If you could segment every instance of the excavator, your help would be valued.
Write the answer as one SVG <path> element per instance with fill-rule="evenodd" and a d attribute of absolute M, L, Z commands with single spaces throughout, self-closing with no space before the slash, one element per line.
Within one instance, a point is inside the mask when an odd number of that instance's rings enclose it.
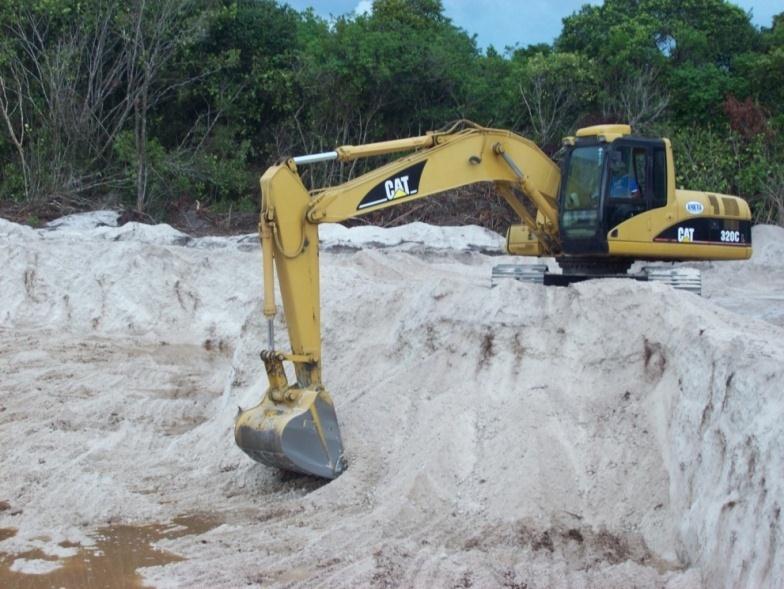
<path fill-rule="evenodd" d="M 262 199 L 259 227 L 263 263 L 264 293 L 263 312 L 268 321 L 269 348 L 260 353 L 270 384 L 258 405 L 238 412 L 235 422 L 235 442 L 251 458 L 266 465 L 328 479 L 339 477 L 347 466 L 333 400 L 322 382 L 319 273 L 319 223 L 333 223 L 476 183 L 489 182 L 520 219 L 505 235 L 508 254 L 554 257 L 563 272 L 548 272 L 544 265 L 500 266 L 493 275 L 558 285 L 595 277 L 624 276 L 642 280 L 661 280 L 691 290 L 699 290 L 692 275 L 682 276 L 675 270 L 628 273 L 633 261 L 741 260 L 751 257 L 751 215 L 747 202 L 734 196 L 677 189 L 672 147 L 669 139 L 636 137 L 628 125 L 601 125 L 578 130 L 575 136 L 565 138 L 559 164 L 552 160 L 533 142 L 510 131 L 486 128 L 463 120 L 449 128 L 420 136 L 355 146 L 341 146 L 330 152 L 289 158 L 269 168 L 260 179 Z M 308 191 L 298 173 L 301 166 L 332 160 L 344 162 L 391 154 L 403 155 L 340 185 Z M 276 312 L 274 281 L 276 272 L 292 351 L 275 350 L 273 322 Z M 292 363 L 296 381 L 289 384 L 283 362 Z"/>

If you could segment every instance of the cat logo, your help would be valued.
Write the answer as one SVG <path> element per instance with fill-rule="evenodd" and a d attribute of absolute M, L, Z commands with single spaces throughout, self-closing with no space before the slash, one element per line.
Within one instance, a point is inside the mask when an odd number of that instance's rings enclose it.
<path fill-rule="evenodd" d="M 678 242 L 691 243 L 694 239 L 694 228 L 684 227 L 678 227 Z"/>
<path fill-rule="evenodd" d="M 387 180 L 384 184 L 386 195 L 388 200 L 410 195 L 415 194 L 418 190 L 410 190 L 408 181 L 410 176 L 406 175 Z"/>
<path fill-rule="evenodd" d="M 357 210 L 386 204 L 394 200 L 401 199 L 415 195 L 419 192 L 419 185 L 423 170 L 427 162 L 425 161 L 413 165 L 400 171 L 395 175 L 375 185 L 364 197 L 358 205 Z"/>

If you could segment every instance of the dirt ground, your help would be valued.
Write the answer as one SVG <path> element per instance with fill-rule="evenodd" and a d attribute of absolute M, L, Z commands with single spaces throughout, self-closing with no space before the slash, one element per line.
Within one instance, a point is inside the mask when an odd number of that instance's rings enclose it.
<path fill-rule="evenodd" d="M 0 219 L 0 584 L 14 586 L 287 587 L 693 587 L 780 586 L 784 577 L 781 522 L 784 347 L 784 229 L 755 227 L 755 258 L 747 263 L 702 264 L 706 294 L 702 298 L 657 284 L 602 279 L 559 289 L 509 282 L 490 289 L 491 266 L 518 260 L 490 254 L 498 238 L 479 228 L 326 229 L 321 259 L 325 382 L 335 400 L 350 468 L 333 483 L 285 473 L 254 463 L 233 445 L 232 426 L 237 407 L 255 404 L 267 384 L 257 353 L 264 345 L 259 252 L 252 237 L 190 239 L 166 226 L 103 226 L 93 218 L 38 232 Z M 286 347 L 284 319 L 278 318 L 279 347 Z M 121 556 L 85 567 L 106 552 Z"/>

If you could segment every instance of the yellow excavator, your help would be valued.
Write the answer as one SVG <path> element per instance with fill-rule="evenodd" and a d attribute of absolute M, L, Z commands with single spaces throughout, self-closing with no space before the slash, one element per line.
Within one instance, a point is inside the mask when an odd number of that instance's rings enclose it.
<path fill-rule="evenodd" d="M 450 128 L 416 137 L 356 146 L 342 146 L 331 152 L 291 158 L 268 169 L 261 178 L 262 206 L 259 226 L 264 272 L 264 313 L 268 320 L 269 349 L 260 352 L 270 384 L 259 404 L 236 415 L 235 438 L 240 448 L 255 460 L 271 466 L 330 479 L 337 477 L 347 466 L 333 402 L 321 380 L 321 355 L 318 224 L 341 221 L 474 183 L 490 182 L 521 220 L 507 231 L 506 248 L 509 254 L 554 257 L 563 271 L 550 273 L 542 265 L 500 266 L 494 272 L 496 279 L 503 276 L 558 285 L 601 276 L 627 276 L 640 280 L 663 280 L 695 291 L 694 276 L 680 276 L 677 270 L 627 274 L 634 260 L 663 261 L 748 259 L 751 255 L 751 213 L 745 200 L 721 194 L 676 190 L 672 148 L 668 139 L 636 137 L 628 125 L 604 125 L 581 129 L 565 139 L 559 166 L 532 142 L 508 130 L 488 129 L 463 120 Z M 404 152 L 401 157 L 343 184 L 308 192 L 297 171 L 303 165 L 332 160 L 345 161 Z M 274 349 L 274 272 L 276 269 L 291 347 L 290 353 Z M 297 382 L 288 383 L 283 362 L 293 362 Z"/>

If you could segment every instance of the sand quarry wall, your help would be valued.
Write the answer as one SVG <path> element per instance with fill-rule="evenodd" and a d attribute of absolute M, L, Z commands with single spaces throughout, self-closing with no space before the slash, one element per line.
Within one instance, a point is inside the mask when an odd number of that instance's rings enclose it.
<path fill-rule="evenodd" d="M 85 423 L 85 433 L 71 432 L 61 442 L 90 445 L 88 424 L 105 412 L 118 409 L 130 417 L 123 435 L 100 442 L 116 461 L 95 464 L 74 452 L 69 462 L 34 472 L 42 479 L 30 487 L 28 462 L 37 449 L 22 432 L 35 425 L 34 409 L 15 408 L 14 422 L 0 416 L 4 476 L 0 490 L 25 508 L 20 533 L 8 546 L 21 548 L 26 539 L 47 531 L 53 540 L 74 534 L 75 523 L 117 517 L 132 521 L 165 517 L 191 509 L 276 514 L 227 524 L 212 532 L 220 543 L 175 545 L 190 561 L 149 570 L 149 578 L 160 586 L 200 583 L 231 586 L 241 582 L 280 586 L 305 580 L 323 586 L 474 584 L 478 586 L 672 586 L 778 586 L 784 578 L 782 539 L 784 331 L 762 312 L 743 314 L 742 290 L 723 305 L 659 285 L 607 279 L 556 289 L 510 282 L 489 289 L 489 269 L 503 259 L 478 253 L 498 247 L 498 237 L 477 228 L 448 230 L 418 225 L 399 231 L 326 229 L 325 244 L 354 252 L 322 254 L 324 379 L 336 402 L 350 468 L 330 485 L 287 485 L 276 472 L 251 462 L 232 445 L 231 424 L 237 406 L 254 404 L 267 382 L 257 358 L 265 332 L 260 310 L 260 264 L 254 238 L 192 239 L 164 226 L 95 227 L 95 217 L 39 232 L 0 220 L 0 323 L 8 356 L 16 339 L 22 347 L 52 339 L 66 346 L 99 338 L 110 346 L 182 344 L 226 353 L 209 378 L 214 394 L 197 399 L 204 416 L 184 431 L 168 430 L 162 439 L 134 423 L 177 418 L 168 405 L 144 406 L 127 400 L 114 409 L 123 380 L 97 396 L 71 424 Z M 705 265 L 704 272 L 719 284 L 741 271 L 750 284 L 782 271 L 784 232 L 776 227 L 755 228 L 756 258 L 745 265 Z M 132 481 L 141 477 L 173 478 L 151 495 L 135 492 Z M 72 505 L 97 477 L 108 477 L 91 505 Z M 0 392 L 8 405 L 24 381 L 6 379 Z M 123 373 L 123 360 L 114 356 L 112 374 Z M 285 346 L 285 323 L 279 316 L 277 330 Z M 90 368 L 74 378 L 97 378 Z"/>

